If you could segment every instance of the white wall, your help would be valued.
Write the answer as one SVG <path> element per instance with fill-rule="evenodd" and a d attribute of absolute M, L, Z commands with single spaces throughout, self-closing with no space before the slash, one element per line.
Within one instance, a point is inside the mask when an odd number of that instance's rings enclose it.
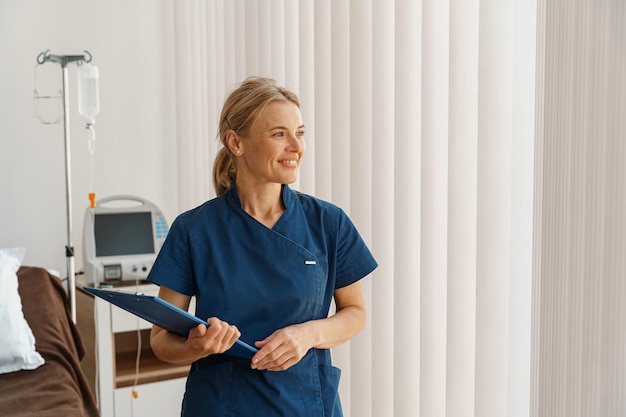
<path fill-rule="evenodd" d="M 170 223 L 178 212 L 176 193 L 175 100 L 173 31 L 173 4 L 170 0 L 100 1 L 70 0 L 3 0 L 0 4 L 0 54 L 2 61 L 0 78 L 0 247 L 21 246 L 26 248 L 25 264 L 49 267 L 66 274 L 65 246 L 67 242 L 66 215 L 64 139 L 63 125 L 42 125 L 35 116 L 33 94 L 36 56 L 47 49 L 54 55 L 75 55 L 88 49 L 100 71 L 100 113 L 95 124 L 97 139 L 94 161 L 94 190 L 99 198 L 116 194 L 133 194 L 149 199 L 161 208 Z M 76 250 L 76 270 L 82 269 L 82 226 L 90 185 L 90 160 L 83 120 L 78 113 L 76 97 L 76 64 L 69 67 L 69 82 L 71 141 L 73 244 Z M 40 67 L 37 88 L 40 95 L 53 92 L 61 86 L 61 67 L 52 62 Z M 50 75 L 58 74 L 58 80 L 51 79 Z"/>

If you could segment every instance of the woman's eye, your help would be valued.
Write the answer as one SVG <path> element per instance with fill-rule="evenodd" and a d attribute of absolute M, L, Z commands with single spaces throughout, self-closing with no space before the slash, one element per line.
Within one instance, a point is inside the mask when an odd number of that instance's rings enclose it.
<path fill-rule="evenodd" d="M 272 137 L 278 138 L 282 138 L 288 135 L 285 133 L 287 132 L 281 131 L 277 132 L 272 133 Z M 299 138 L 303 138 L 305 133 L 305 131 L 303 130 L 301 131 L 297 131 L 295 132 L 295 136 Z"/>

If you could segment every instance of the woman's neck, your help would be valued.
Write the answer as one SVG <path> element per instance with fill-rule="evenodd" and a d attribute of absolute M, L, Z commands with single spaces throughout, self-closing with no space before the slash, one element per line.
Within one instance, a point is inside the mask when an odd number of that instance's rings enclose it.
<path fill-rule="evenodd" d="M 242 208 L 251 216 L 270 229 L 274 226 L 284 212 L 285 208 L 282 198 L 282 185 L 278 184 L 254 185 L 238 180 L 236 186 Z"/>

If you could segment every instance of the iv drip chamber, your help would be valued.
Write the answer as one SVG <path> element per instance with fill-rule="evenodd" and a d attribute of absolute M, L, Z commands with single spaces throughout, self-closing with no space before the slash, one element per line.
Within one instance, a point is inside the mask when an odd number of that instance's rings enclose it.
<path fill-rule="evenodd" d="M 88 125 L 93 125 L 95 122 L 95 118 L 100 109 L 99 102 L 99 73 L 97 67 L 87 63 L 79 66 L 78 69 L 78 110 L 80 115 L 86 120 Z"/>

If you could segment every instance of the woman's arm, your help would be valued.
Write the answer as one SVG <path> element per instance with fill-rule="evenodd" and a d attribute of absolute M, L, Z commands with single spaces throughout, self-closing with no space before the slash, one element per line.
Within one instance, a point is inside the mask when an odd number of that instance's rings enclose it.
<path fill-rule="evenodd" d="M 209 327 L 201 324 L 191 330 L 187 338 L 168 332 L 156 325 L 152 327 L 150 338 L 151 347 L 156 356 L 163 361 L 175 364 L 190 364 L 196 360 L 207 356 L 211 354 L 222 353 L 229 349 L 236 341 L 240 337 L 240 333 L 236 327 L 214 317 L 208 319 Z M 189 307 L 191 297 L 187 296 L 164 287 L 160 287 L 158 296 L 164 300 L 186 311 Z"/>
<path fill-rule="evenodd" d="M 366 307 L 361 281 L 357 282 L 334 291 L 336 310 L 335 314 L 327 318 L 307 322 L 286 327 L 275 332 L 265 339 L 256 343 L 256 347 L 260 349 L 252 359 L 252 367 L 257 369 L 274 370 L 284 370 L 299 362 L 310 348 L 328 349 L 344 343 L 362 330 L 366 320 Z"/>

